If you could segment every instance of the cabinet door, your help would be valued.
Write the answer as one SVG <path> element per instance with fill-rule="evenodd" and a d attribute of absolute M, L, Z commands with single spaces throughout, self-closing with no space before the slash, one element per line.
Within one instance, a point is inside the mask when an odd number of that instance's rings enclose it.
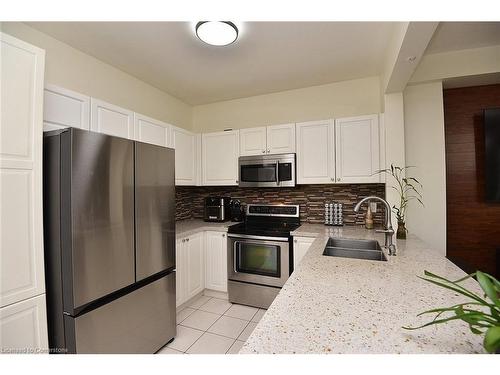
<path fill-rule="evenodd" d="M 197 170 L 196 155 L 196 139 L 195 134 L 189 132 L 183 129 L 175 127 L 172 127 L 172 141 L 175 152 L 175 185 L 196 185 Z"/>
<path fill-rule="evenodd" d="M 300 237 L 295 237 L 294 240 L 293 257 L 294 255 L 294 270 L 295 270 L 302 259 L 315 239 L 314 238 Z"/>
<path fill-rule="evenodd" d="M 203 291 L 205 282 L 204 277 L 204 265 L 203 242 L 203 232 L 187 237 L 186 247 L 185 251 L 187 256 L 187 286 L 186 284 L 187 292 L 187 300 L 195 296 L 199 293 Z"/>
<path fill-rule="evenodd" d="M 46 316 L 46 311 L 45 294 L 37 296 L 2 308 L 0 308 L 0 323 L 1 341 L 0 348 L 6 351 L 4 353 L 9 353 L 9 349 L 31 350 L 26 353 L 37 353 L 38 350 L 47 350 L 48 346 Z"/>
<path fill-rule="evenodd" d="M 44 51 L 40 49 L 6 34 L 0 33 L 1 48 L 0 53 L 1 57 L 0 152 L 0 234 L 0 307 L 45 293 L 42 212 L 42 147 Z"/>
<path fill-rule="evenodd" d="M 339 119 L 335 120 L 336 150 L 336 176 L 337 182 L 346 183 L 365 183 L 380 182 L 380 175 L 374 173 L 380 169 L 379 149 L 380 151 L 379 138 L 379 130 L 378 115 L 356 117 Z"/>
<path fill-rule="evenodd" d="M 168 147 L 170 140 L 169 142 L 170 125 L 162 122 L 134 112 L 134 124 L 135 128 L 136 140 L 147 143 L 161 146 Z"/>
<path fill-rule="evenodd" d="M 267 128 L 267 153 L 273 154 L 288 153 L 294 153 L 296 141 L 295 136 L 295 124 L 285 124 L 269 126 Z"/>
<path fill-rule="evenodd" d="M 203 178 L 202 181 L 203 185 L 213 185 L 217 186 L 228 185 L 238 185 L 238 180 L 239 135 L 239 131 L 223 131 L 225 132 L 208 133 L 202 135 L 202 174 Z"/>
<path fill-rule="evenodd" d="M 185 248 L 186 238 L 176 239 L 176 306 L 180 306 L 187 301 L 186 281 L 187 271 L 187 264 L 185 254 Z"/>
<path fill-rule="evenodd" d="M 93 98 L 91 98 L 91 122 L 90 129 L 93 131 L 123 138 L 134 139 L 134 129 L 133 112 L 109 103 Z"/>
<path fill-rule="evenodd" d="M 267 153 L 267 146 L 266 135 L 267 127 L 256 127 L 254 128 L 242 129 L 239 131 L 240 135 L 240 156 L 261 155 Z"/>
<path fill-rule="evenodd" d="M 297 184 L 315 184 L 330 183 L 334 182 L 335 173 L 334 134 L 334 127 L 333 120 L 326 120 L 322 121 L 315 121 L 299 123 L 296 124 L 297 150 Z"/>
<path fill-rule="evenodd" d="M 43 117 L 46 129 L 49 130 L 53 128 L 68 127 L 81 128 L 79 129 L 90 130 L 90 97 L 53 85 L 46 84 L 44 92 L 44 112 Z"/>
<path fill-rule="evenodd" d="M 227 292 L 227 242 L 226 233 L 207 231 L 205 234 L 205 288 L 223 292 Z"/>

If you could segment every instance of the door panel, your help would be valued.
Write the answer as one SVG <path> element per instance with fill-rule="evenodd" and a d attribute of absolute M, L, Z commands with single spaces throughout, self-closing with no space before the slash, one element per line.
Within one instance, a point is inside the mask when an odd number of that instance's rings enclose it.
<path fill-rule="evenodd" d="M 267 153 L 266 144 L 267 146 L 266 137 L 266 127 L 255 127 L 257 128 L 240 129 L 240 156 L 261 155 Z"/>
<path fill-rule="evenodd" d="M 72 256 L 74 307 L 80 306 L 135 282 L 134 267 L 134 197 L 133 164 L 133 142 L 126 140 L 99 134 L 72 129 L 72 175 L 71 186 L 73 246 Z"/>
<path fill-rule="evenodd" d="M 196 185 L 197 176 L 196 141 L 196 136 L 188 131 L 178 128 L 172 126 L 172 141 L 175 152 L 175 177 L 176 185 Z"/>
<path fill-rule="evenodd" d="M 295 124 L 291 123 L 292 124 L 285 124 L 269 126 L 267 128 L 267 149 L 269 153 L 274 154 L 287 153 L 291 153 L 295 152 L 295 146 L 296 142 L 295 135 Z"/>
<path fill-rule="evenodd" d="M 187 277 L 187 299 L 194 297 L 204 289 L 204 268 L 203 245 L 203 233 L 198 233 L 187 238 L 185 250 L 187 254 L 187 268 L 188 272 Z"/>
<path fill-rule="evenodd" d="M 136 180 L 136 279 L 140 280 L 161 271 L 175 266 L 175 201 L 174 150 L 157 146 L 136 142 L 136 166 L 135 170 Z"/>
<path fill-rule="evenodd" d="M 134 139 L 134 133 L 133 112 L 106 102 L 91 97 L 91 130 L 97 132 L 111 135 L 130 139 Z"/>
<path fill-rule="evenodd" d="M 208 133 L 202 135 L 202 160 L 203 166 L 202 170 L 203 178 L 203 185 L 217 185 L 221 186 L 228 185 L 238 185 L 238 168 L 239 146 L 239 131 L 226 131 L 224 132 Z"/>
<path fill-rule="evenodd" d="M 73 331 L 76 341 L 76 353 L 154 353 L 175 336 L 176 330 L 175 287 L 175 271 L 168 275 L 120 298 L 81 316 L 76 319 L 65 315 L 65 326 L 70 327 L 69 331 Z"/>
<path fill-rule="evenodd" d="M 335 127 L 336 141 L 336 164 L 337 182 L 348 183 L 361 183 L 380 182 L 380 175 L 374 173 L 380 168 L 379 153 L 379 134 L 378 115 L 363 116 L 352 118 L 337 119 Z"/>
<path fill-rule="evenodd" d="M 140 114 L 134 113 L 134 119 L 135 127 L 136 139 L 142 142 L 153 144 L 166 147 L 169 146 L 169 136 L 170 132 L 169 125 L 145 116 Z"/>
<path fill-rule="evenodd" d="M 44 122 L 48 124 L 65 127 L 71 127 L 89 130 L 90 126 L 90 97 L 53 85 L 46 85 L 44 92 Z"/>
<path fill-rule="evenodd" d="M 304 184 L 333 183 L 335 179 L 334 129 L 333 120 L 327 120 L 323 121 L 315 121 L 296 124 L 297 140 L 297 184 Z"/>
<path fill-rule="evenodd" d="M 227 239 L 225 233 L 210 231 L 206 232 L 205 253 L 205 287 L 208 289 L 215 290 L 223 292 L 227 292 L 227 277 L 228 273 L 227 264 Z"/>

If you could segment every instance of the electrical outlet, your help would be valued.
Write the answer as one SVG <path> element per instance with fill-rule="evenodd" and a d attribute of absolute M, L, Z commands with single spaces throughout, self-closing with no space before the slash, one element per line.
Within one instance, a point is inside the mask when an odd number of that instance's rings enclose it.
<path fill-rule="evenodd" d="M 376 213 L 377 211 L 377 202 L 370 202 L 370 208 L 372 212 L 372 213 Z"/>

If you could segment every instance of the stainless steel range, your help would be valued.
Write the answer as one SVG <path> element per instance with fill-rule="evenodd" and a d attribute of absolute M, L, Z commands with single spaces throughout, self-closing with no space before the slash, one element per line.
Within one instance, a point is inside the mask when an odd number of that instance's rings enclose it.
<path fill-rule="evenodd" d="M 294 230 L 300 226 L 299 205 L 263 205 L 249 204 L 246 208 L 246 218 L 244 223 L 237 224 L 229 227 L 228 232 L 228 293 L 230 302 L 265 308 L 268 308 L 293 270 L 293 244 L 290 232 Z"/>

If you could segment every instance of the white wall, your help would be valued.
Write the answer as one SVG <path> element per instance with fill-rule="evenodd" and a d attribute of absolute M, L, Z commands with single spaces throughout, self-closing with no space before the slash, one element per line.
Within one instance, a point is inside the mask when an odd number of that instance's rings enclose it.
<path fill-rule="evenodd" d="M 294 122 L 377 113 L 381 112 L 380 87 L 379 77 L 370 77 L 368 78 L 338 82 L 329 84 L 292 90 L 197 106 L 193 107 L 193 130 L 199 132 L 205 132 L 223 130 L 227 128 L 235 129 L 284 123 Z"/>
<path fill-rule="evenodd" d="M 406 164 L 418 167 L 412 169 L 409 173 L 423 184 L 423 199 L 425 206 L 423 207 L 414 202 L 408 210 L 407 221 L 408 230 L 427 242 L 430 247 L 439 251 L 442 255 L 446 255 L 446 179 L 444 125 L 443 94 L 441 82 L 433 82 L 424 84 L 409 86 L 405 89 L 404 94 L 405 146 Z"/>
<path fill-rule="evenodd" d="M 385 154 L 386 164 L 385 168 L 390 168 L 391 164 L 398 166 L 405 166 L 405 138 L 403 92 L 387 94 L 384 97 L 384 103 L 385 111 L 384 115 L 385 139 Z M 391 207 L 394 205 L 399 206 L 400 199 L 396 191 L 390 187 L 396 183 L 391 176 L 386 175 L 386 198 Z M 392 216 L 392 223 L 395 231 L 397 227 L 397 220 L 394 214 Z"/>
<path fill-rule="evenodd" d="M 1 27 L 4 32 L 46 50 L 45 82 L 58 85 L 62 87 L 107 101 L 111 103 L 172 124 L 187 129 L 191 129 L 191 121 L 192 107 L 172 96 L 116 68 L 78 50 L 30 27 L 25 24 L 17 22 L 2 22 Z"/>

